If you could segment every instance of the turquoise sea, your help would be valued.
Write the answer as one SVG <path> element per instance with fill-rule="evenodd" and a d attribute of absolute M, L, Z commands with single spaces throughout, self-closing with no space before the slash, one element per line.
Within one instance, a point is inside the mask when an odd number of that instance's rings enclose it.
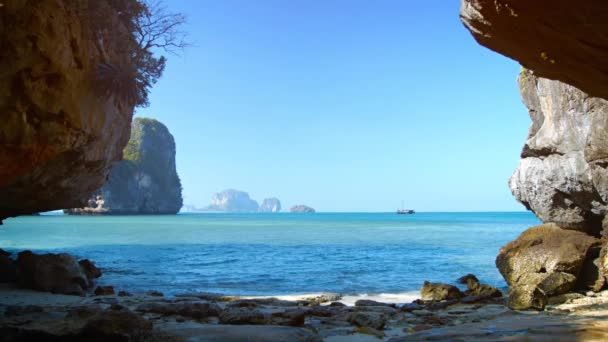
<path fill-rule="evenodd" d="M 484 282 L 501 287 L 506 285 L 493 264 L 499 248 L 539 221 L 529 212 L 509 213 L 418 213 L 414 215 L 397 215 L 392 213 L 240 214 L 182 214 L 174 216 L 121 216 L 105 217 L 55 216 L 23 217 L 8 219 L 0 229 L 0 248 L 12 251 L 30 249 L 39 252 L 68 252 L 94 261 L 104 271 L 100 283 L 136 293 L 153 289 L 169 294 L 192 291 L 200 291 L 239 295 L 278 295 L 311 293 L 328 291 L 354 295 L 367 294 L 397 294 L 418 291 L 424 280 L 450 282 L 467 273 L 474 273 Z"/>

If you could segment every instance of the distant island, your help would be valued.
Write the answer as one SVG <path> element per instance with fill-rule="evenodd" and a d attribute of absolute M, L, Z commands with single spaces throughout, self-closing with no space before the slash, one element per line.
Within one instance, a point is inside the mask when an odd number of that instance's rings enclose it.
<path fill-rule="evenodd" d="M 290 211 L 292 213 L 315 213 L 315 209 L 305 205 L 296 205 L 292 207 L 291 206 Z"/>
<path fill-rule="evenodd" d="M 268 198 L 264 199 L 258 210 L 260 212 L 273 213 L 277 213 L 281 211 L 281 204 L 279 200 L 279 199 L 272 197 L 274 198 Z"/>
<path fill-rule="evenodd" d="M 143 118 L 137 118 L 133 121 L 130 140 L 123 152 L 123 160 L 113 167 L 107 181 L 102 188 L 92 194 L 85 207 L 63 210 L 68 215 L 101 215 L 124 214 L 175 214 L 179 211 L 183 204 L 181 183 L 176 170 L 175 157 L 176 149 L 174 139 L 165 125 L 155 119 Z"/>

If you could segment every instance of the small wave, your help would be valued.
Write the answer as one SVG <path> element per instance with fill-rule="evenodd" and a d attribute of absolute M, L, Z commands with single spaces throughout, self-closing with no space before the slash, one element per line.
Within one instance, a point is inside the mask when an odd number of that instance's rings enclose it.
<path fill-rule="evenodd" d="M 415 300 L 420 298 L 420 291 L 408 291 L 410 292 L 394 293 L 365 294 L 346 295 L 339 301 L 347 305 L 354 305 L 356 301 L 362 299 L 373 300 L 378 302 L 389 303 L 401 304 L 410 303 Z"/>

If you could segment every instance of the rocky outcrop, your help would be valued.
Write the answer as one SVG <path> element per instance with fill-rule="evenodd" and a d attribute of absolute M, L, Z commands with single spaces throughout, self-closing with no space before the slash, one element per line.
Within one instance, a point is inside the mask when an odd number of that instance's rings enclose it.
<path fill-rule="evenodd" d="M 541 77 L 559 80 L 573 85 L 591 95 L 608 99 L 608 65 L 605 60 L 608 56 L 608 25 L 604 22 L 608 12 L 608 6 L 605 0 L 590 0 L 574 5 L 572 1 L 560 0 L 517 1 L 511 0 L 462 0 L 460 14 L 461 20 L 480 44 L 516 60 Z"/>
<path fill-rule="evenodd" d="M 232 212 L 257 212 L 259 207 L 257 202 L 249 197 L 247 192 L 232 189 L 228 189 L 218 193 L 214 194 L 212 198 L 209 206 L 204 209 L 207 211 Z"/>
<path fill-rule="evenodd" d="M 133 105 L 113 96 L 100 96 L 94 77 L 100 63 L 128 64 L 128 53 L 122 50 L 122 42 L 112 38 L 111 32 L 125 31 L 117 12 L 112 10 L 110 3 L 105 1 L 19 0 L 4 2 L 0 8 L 0 114 L 2 118 L 0 125 L 0 186 L 0 219 L 23 214 L 80 206 L 92 192 L 101 187 L 113 164 L 121 158 L 122 150 L 128 141 Z M 83 11 L 88 5 L 107 8 L 103 30 L 94 30 Z"/>
<path fill-rule="evenodd" d="M 281 204 L 278 198 L 265 198 L 259 208 L 260 213 L 261 212 L 272 213 L 276 213 L 281 211 Z"/>
<path fill-rule="evenodd" d="M 315 209 L 305 205 L 296 205 L 292 207 L 291 206 L 290 211 L 292 213 L 315 213 Z"/>
<path fill-rule="evenodd" d="M 73 256 L 64 253 L 60 254 L 35 254 L 29 251 L 25 251 L 18 254 L 16 262 L 16 279 L 19 287 L 31 289 L 39 291 L 75 295 L 83 295 L 85 291 L 93 287 L 95 278 L 101 277 L 101 272 L 89 261 L 79 263 Z"/>
<path fill-rule="evenodd" d="M 112 214 L 176 214 L 182 206 L 181 182 L 177 174 L 175 159 L 176 149 L 174 139 L 165 125 L 154 119 L 142 118 L 136 118 L 132 124 L 131 137 L 124 153 L 124 159 L 113 168 L 107 181 L 102 188 L 94 193 L 89 200 L 89 205 L 84 208 L 65 210 L 69 214 L 97 215 Z"/>
<path fill-rule="evenodd" d="M 458 299 L 464 297 L 464 294 L 456 287 L 452 285 L 440 283 L 433 283 L 425 281 L 421 290 L 421 299 L 424 301 L 438 301 Z"/>
<path fill-rule="evenodd" d="M 496 264 L 500 272 L 510 286 L 509 306 L 514 309 L 537 308 L 543 308 L 547 297 L 560 295 L 573 290 L 587 290 L 584 283 L 578 282 L 586 263 L 593 263 L 597 255 L 589 255 L 590 250 L 601 243 L 598 239 L 579 231 L 563 229 L 555 224 L 550 223 L 531 228 L 523 233 L 514 241 L 501 248 L 496 260 Z"/>
<path fill-rule="evenodd" d="M 518 81 L 523 100 L 529 111 L 532 123 L 522 154 L 520 163 L 510 180 L 509 185 L 515 197 L 538 216 L 543 222 L 556 222 L 560 227 L 582 230 L 594 235 L 599 235 L 602 221 L 607 212 L 608 194 L 608 134 L 606 130 L 608 126 L 608 101 L 591 97 L 572 86 L 560 82 L 536 77 L 532 72 L 524 70 L 520 75 Z"/>

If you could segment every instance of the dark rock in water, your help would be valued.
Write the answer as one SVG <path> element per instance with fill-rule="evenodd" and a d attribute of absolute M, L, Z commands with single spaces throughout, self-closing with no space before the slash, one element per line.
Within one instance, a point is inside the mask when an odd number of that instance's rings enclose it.
<path fill-rule="evenodd" d="M 608 67 L 605 62 L 608 49 L 608 26 L 605 21 L 606 13 L 606 2 L 602 0 L 590 0 L 576 3 L 566 0 L 547 0 L 525 1 L 499 0 L 462 0 L 460 14 L 461 19 L 478 43 L 518 61 L 527 68 L 533 70 L 540 76 L 569 83 L 591 94 L 608 99 Z"/>
<path fill-rule="evenodd" d="M 346 307 L 346 304 L 339 302 L 333 302 L 328 305 L 331 307 Z"/>
<path fill-rule="evenodd" d="M 304 205 L 296 205 L 290 208 L 290 210 L 291 213 L 315 213 L 315 210 L 312 208 L 308 206 Z"/>
<path fill-rule="evenodd" d="M 424 301 L 439 301 L 457 299 L 464 297 L 464 294 L 456 287 L 452 285 L 440 283 L 432 283 L 425 281 L 423 286 L 421 290 L 421 299 Z"/>
<path fill-rule="evenodd" d="M 372 312 L 355 312 L 350 315 L 347 320 L 350 323 L 360 327 L 369 327 L 378 330 L 382 330 L 387 323 L 387 318 L 384 314 L 380 313 Z"/>
<path fill-rule="evenodd" d="M 96 267 L 94 263 L 87 259 L 79 260 L 79 264 L 81 268 L 84 272 L 88 279 L 95 279 L 101 277 L 102 273 L 100 269 Z"/>
<path fill-rule="evenodd" d="M 113 164 L 119 160 L 129 135 L 129 126 L 133 112 L 133 104 L 117 96 L 101 96 L 93 78 L 102 62 L 112 61 L 131 67 L 129 49 L 125 49 L 124 38 L 130 34 L 121 23 L 122 14 L 106 6 L 102 6 L 99 1 L 39 0 L 35 1 L 2 1 L 0 35 L 2 54 L 0 68 L 0 181 L 0 222 L 6 217 L 80 206 L 92 192 L 102 186 Z M 104 9 L 104 20 L 96 21 L 101 27 L 91 28 L 89 8 Z M 98 34 L 105 31 L 102 50 L 98 44 Z"/>
<path fill-rule="evenodd" d="M 582 232 L 562 229 L 554 224 L 544 224 L 529 229 L 520 235 L 518 239 L 502 247 L 496 261 L 496 265 L 510 287 L 510 295 L 509 304 L 511 308 L 525 309 L 528 304 L 533 308 L 539 308 L 540 304 L 546 302 L 546 295 L 554 296 L 565 293 L 573 289 L 585 261 L 589 249 L 600 241 Z M 549 294 L 544 292 L 549 290 Z"/>
<path fill-rule="evenodd" d="M 151 290 L 146 293 L 146 294 L 150 296 L 159 297 L 164 297 L 164 294 L 162 292 L 154 290 Z"/>
<path fill-rule="evenodd" d="M 114 288 L 111 286 L 100 286 L 95 289 L 94 294 L 97 296 L 103 296 L 110 295 L 114 295 Z"/>
<path fill-rule="evenodd" d="M 29 251 L 19 252 L 17 259 L 17 280 L 18 286 L 35 290 L 56 293 L 76 295 L 83 295 L 85 290 L 89 288 L 90 281 L 76 260 L 70 254 L 45 254 L 37 255 Z"/>
<path fill-rule="evenodd" d="M 132 294 L 126 291 L 121 290 L 121 291 L 118 292 L 118 296 L 121 297 L 128 297 L 133 296 Z"/>
<path fill-rule="evenodd" d="M 250 198 L 247 192 L 232 189 L 228 189 L 213 195 L 210 205 L 203 210 L 209 211 L 230 212 L 257 212 L 259 208 L 258 203 L 254 200 Z"/>
<path fill-rule="evenodd" d="M 478 286 L 479 288 L 480 283 L 478 279 L 475 275 L 471 274 L 468 274 L 459 278 L 457 281 L 458 283 L 466 285 L 468 290 L 475 290 Z"/>
<path fill-rule="evenodd" d="M 279 199 L 273 197 L 273 198 L 265 198 L 259 208 L 259 211 L 262 212 L 273 213 L 277 213 L 281 211 L 281 204 L 279 200 Z"/>
<path fill-rule="evenodd" d="M 360 299 L 355 302 L 355 306 L 365 307 L 368 306 L 374 306 L 378 307 L 382 306 L 395 308 L 397 304 L 391 303 L 385 303 L 374 301 L 375 300 Z"/>
<path fill-rule="evenodd" d="M 269 319 L 261 312 L 257 310 L 252 309 L 238 308 L 225 308 L 219 316 L 219 320 L 221 324 L 247 324 L 260 325 L 269 324 Z"/>
<path fill-rule="evenodd" d="M 0 283 L 7 283 L 16 281 L 16 266 L 14 261 L 10 257 L 11 254 L 0 249 Z"/>
<path fill-rule="evenodd" d="M 555 223 L 561 227 L 583 231 L 598 237 L 602 228 L 602 219 L 606 216 L 608 199 L 608 169 L 605 164 L 605 160 L 608 156 L 608 101 L 591 97 L 578 89 L 558 81 L 543 79 L 528 71 L 520 73 L 518 81 L 523 100 L 528 109 L 532 122 L 522 153 L 520 163 L 510 179 L 509 185 L 514 196 L 527 208 L 533 211 L 542 221 Z"/>
<path fill-rule="evenodd" d="M 154 119 L 142 118 L 137 118 L 132 122 L 131 137 L 124 151 L 124 159 L 113 167 L 107 181 L 101 189 L 92 194 L 86 207 L 66 210 L 66 214 L 79 215 L 139 214 L 175 214 L 181 209 L 183 202 L 181 191 L 181 183 L 176 171 L 175 156 L 175 144 L 174 139 L 165 125 Z"/>

